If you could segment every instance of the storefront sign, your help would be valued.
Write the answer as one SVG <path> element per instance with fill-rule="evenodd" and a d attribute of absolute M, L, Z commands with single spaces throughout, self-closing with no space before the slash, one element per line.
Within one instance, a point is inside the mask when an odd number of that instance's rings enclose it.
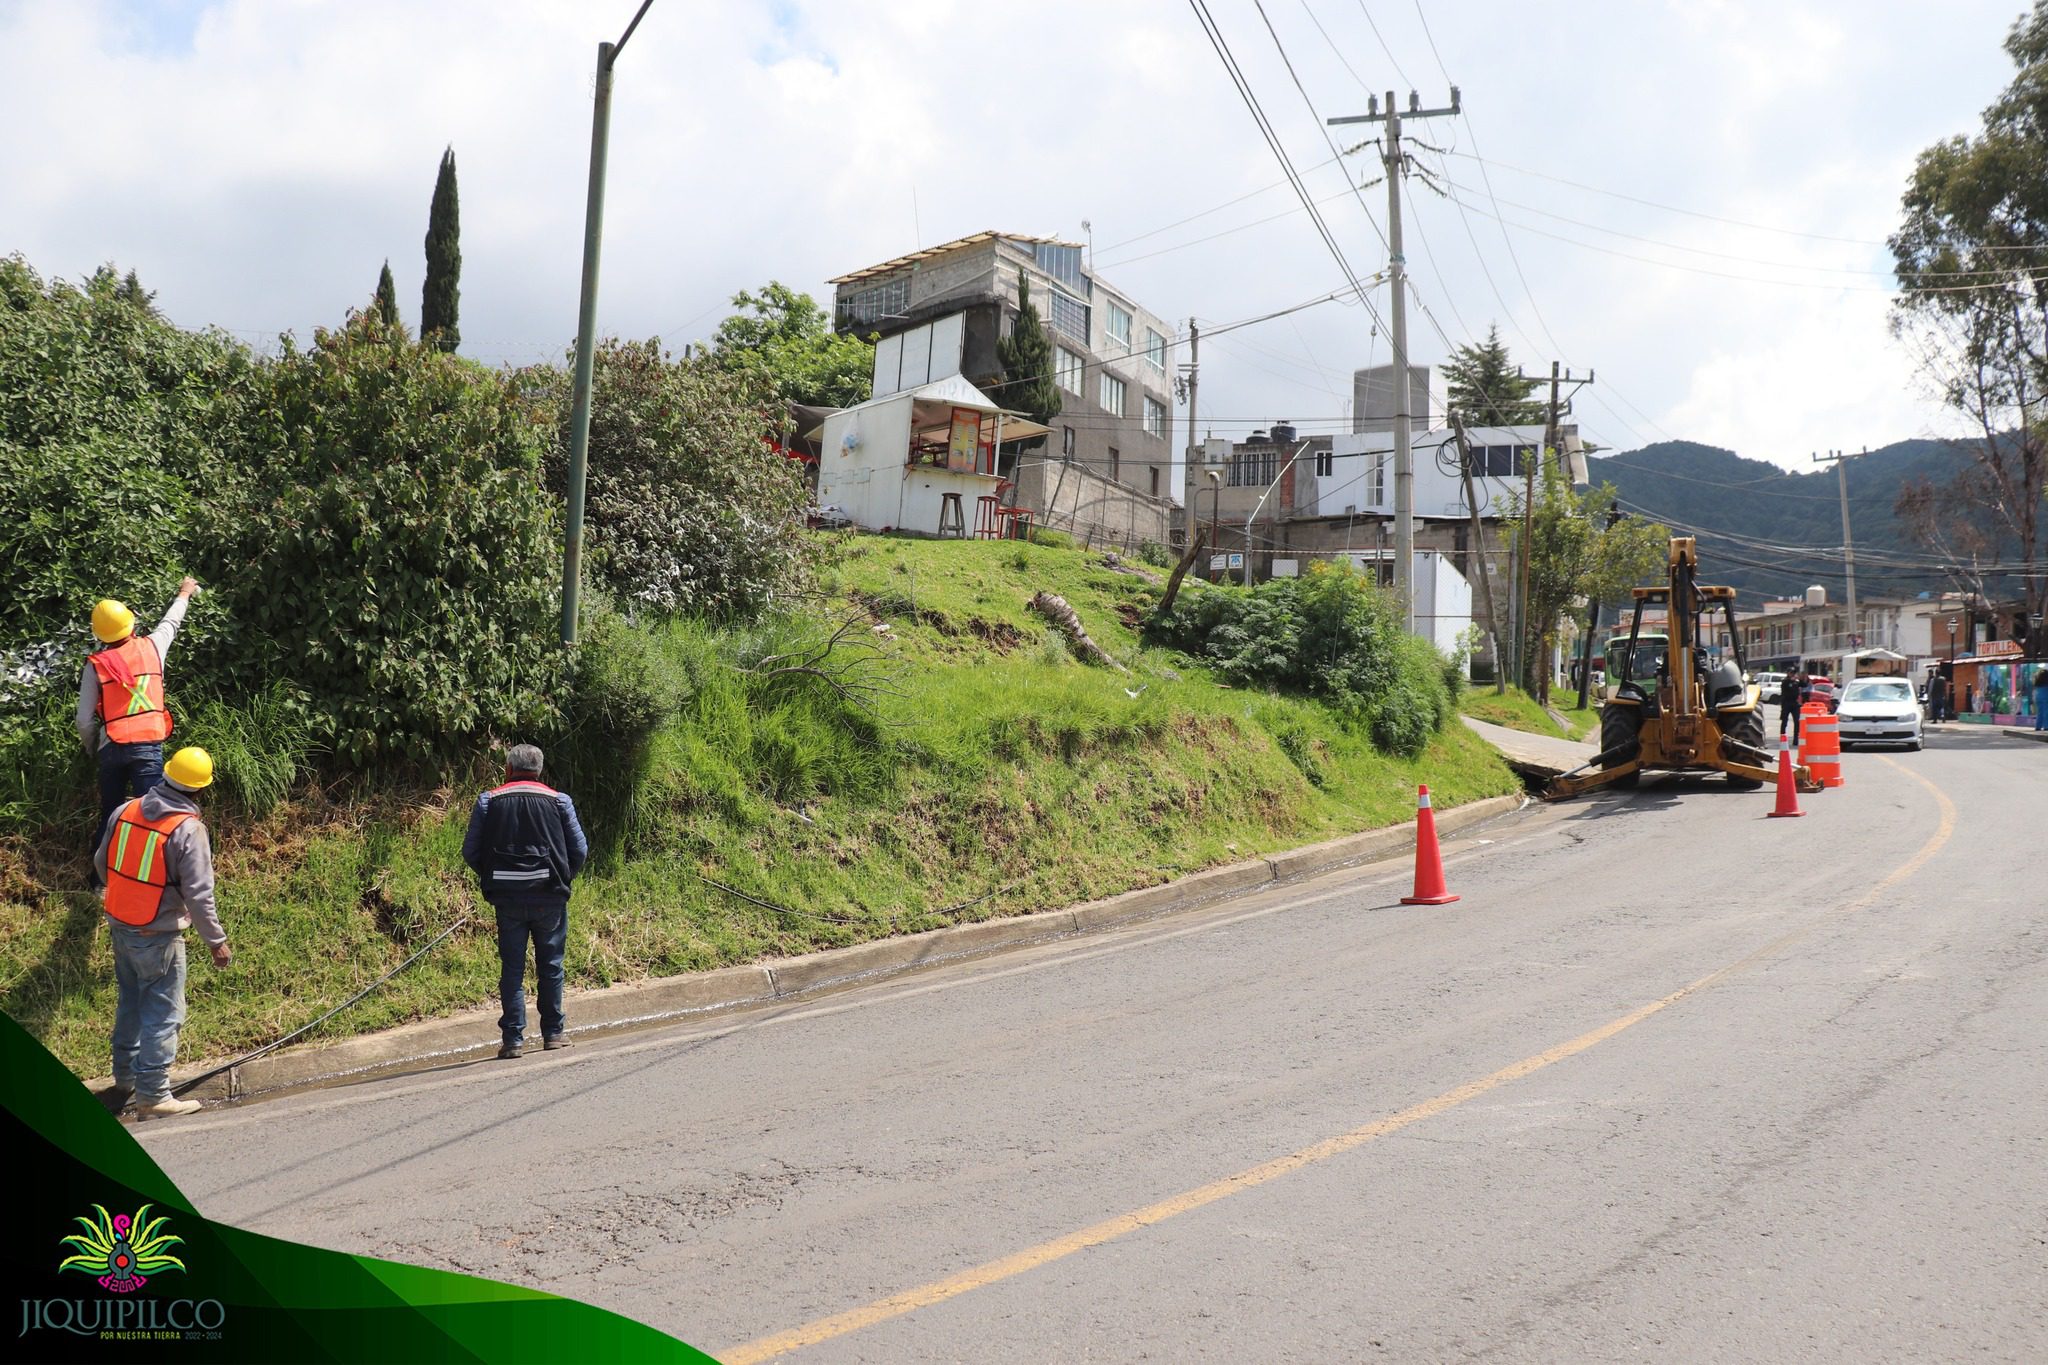
<path fill-rule="evenodd" d="M 977 465 L 977 456 L 980 443 L 981 415 L 977 410 L 956 407 L 952 409 L 951 425 L 947 464 L 949 471 L 973 472 Z"/>
<path fill-rule="evenodd" d="M 1978 657 L 2012 656 L 2017 657 L 2024 654 L 2024 647 L 2021 641 L 2008 639 L 1984 642 L 1977 650 Z"/>

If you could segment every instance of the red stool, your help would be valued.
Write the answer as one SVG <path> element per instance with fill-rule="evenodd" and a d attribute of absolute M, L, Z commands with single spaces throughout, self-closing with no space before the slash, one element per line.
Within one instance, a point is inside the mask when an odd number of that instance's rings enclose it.
<path fill-rule="evenodd" d="M 1029 540 L 1033 514 L 1028 508 L 1011 507 L 1004 509 L 1009 519 L 1009 532 L 1007 538 Z"/>
<path fill-rule="evenodd" d="M 1002 520 L 1002 510 L 999 495 L 982 495 L 977 498 L 977 516 L 974 533 L 976 538 L 985 539 L 1003 538 L 1005 529 Z"/>

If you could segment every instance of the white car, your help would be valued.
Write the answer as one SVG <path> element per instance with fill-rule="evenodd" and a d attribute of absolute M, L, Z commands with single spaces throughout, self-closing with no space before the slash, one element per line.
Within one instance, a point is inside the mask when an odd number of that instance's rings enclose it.
<path fill-rule="evenodd" d="M 1921 711 L 1911 682 L 1902 678 L 1865 678 L 1847 683 L 1837 710 L 1840 741 L 1845 749 L 1853 743 L 1894 743 L 1916 751 L 1922 747 Z"/>

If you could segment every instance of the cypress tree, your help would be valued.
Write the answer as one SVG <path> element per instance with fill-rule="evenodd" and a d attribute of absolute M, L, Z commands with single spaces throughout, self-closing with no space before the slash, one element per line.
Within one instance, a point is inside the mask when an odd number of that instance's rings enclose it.
<path fill-rule="evenodd" d="M 383 264 L 375 296 L 375 306 L 382 322 L 387 329 L 397 329 L 401 324 L 395 293 L 395 284 L 387 259 Z"/>
<path fill-rule="evenodd" d="M 425 242 L 426 265 L 420 330 L 422 339 L 431 339 L 442 351 L 453 352 L 459 347 L 459 278 L 461 265 L 458 198 L 455 157 L 450 146 L 441 159 L 431 203 L 429 224 Z"/>
<path fill-rule="evenodd" d="M 997 350 L 1005 375 L 999 394 L 993 395 L 1003 407 L 1024 413 L 1043 425 L 1062 412 L 1063 400 L 1054 376 L 1052 346 L 1029 295 L 1029 281 L 1019 278 L 1019 313 L 1010 335 L 999 340 Z"/>

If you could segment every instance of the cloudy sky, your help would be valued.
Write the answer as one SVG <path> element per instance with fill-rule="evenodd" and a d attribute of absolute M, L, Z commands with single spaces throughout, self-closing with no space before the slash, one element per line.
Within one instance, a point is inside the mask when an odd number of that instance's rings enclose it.
<path fill-rule="evenodd" d="M 1334 159 L 1317 117 L 1363 111 L 1367 90 L 1416 89 L 1434 107 L 1460 84 L 1467 116 L 1414 128 L 1432 187 L 1410 179 L 1411 351 L 1428 362 L 1494 323 L 1532 374 L 1556 358 L 1599 377 L 1577 406 L 1590 437 L 1617 450 L 1680 436 L 1782 463 L 1949 429 L 1888 333 L 1887 235 L 1914 153 L 1939 138 L 1972 129 L 2010 70 L 1999 46 L 2018 0 L 1618 0 L 1561 7 L 1469 0 L 1263 0 L 1265 21 L 1251 0 L 1208 0 L 1226 41 L 1358 276 L 1384 270 L 1385 191 L 1372 156 Z M 827 277 L 985 228 L 1091 240 L 1100 271 L 1160 315 L 1215 326 L 1313 298 L 1344 283 L 1185 0 L 1041 0 L 1025 7 L 956 0 L 656 0 L 618 67 L 599 326 L 682 344 L 709 334 L 732 292 L 775 278 L 830 298 Z M 0 252 L 21 252 L 44 274 L 78 277 L 105 260 L 137 271 L 177 322 L 228 327 L 254 343 L 335 320 L 367 299 L 388 256 L 408 320 L 416 322 L 427 206 L 441 148 L 453 145 L 461 169 L 463 350 L 493 362 L 558 355 L 573 339 L 595 45 L 623 29 L 635 0 L 0 0 Z M 1202 424 L 1233 435 L 1280 417 L 1325 430 L 1345 422 L 1351 368 L 1387 358 L 1389 343 L 1357 304 L 1329 303 L 1203 345 Z"/>

